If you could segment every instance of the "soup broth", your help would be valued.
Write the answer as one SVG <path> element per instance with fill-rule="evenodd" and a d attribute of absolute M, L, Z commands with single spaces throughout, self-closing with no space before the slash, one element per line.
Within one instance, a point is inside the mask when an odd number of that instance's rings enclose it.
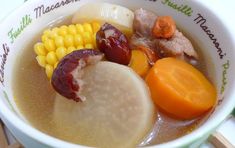
<path fill-rule="evenodd" d="M 57 98 L 57 94 L 52 87 L 45 73 L 44 69 L 38 66 L 37 62 L 35 59 L 36 56 L 33 50 L 33 46 L 36 42 L 40 41 L 40 33 L 22 50 L 22 54 L 19 56 L 15 66 L 15 76 L 13 81 L 14 83 L 13 87 L 15 101 L 19 109 L 24 116 L 32 126 L 45 133 L 54 137 L 67 141 L 74 143 L 80 144 L 89 145 L 89 141 L 86 141 L 79 136 L 85 133 L 77 131 L 81 131 L 71 119 L 71 121 L 61 122 L 63 124 L 59 126 L 54 122 L 53 118 L 56 105 L 55 104 Z M 164 113 L 160 109 L 157 112 L 155 125 L 150 133 L 146 137 L 140 145 L 142 146 L 146 145 L 150 145 L 163 143 L 180 137 L 189 133 L 200 125 L 205 119 L 205 117 L 188 121 L 184 121 L 175 119 L 170 117 Z M 52 23 L 49 27 L 59 26 L 62 24 L 70 24 L 71 17 L 66 18 Z M 201 63 L 204 63 L 201 58 L 201 62 L 199 66 L 200 70 L 206 73 L 206 67 Z"/>

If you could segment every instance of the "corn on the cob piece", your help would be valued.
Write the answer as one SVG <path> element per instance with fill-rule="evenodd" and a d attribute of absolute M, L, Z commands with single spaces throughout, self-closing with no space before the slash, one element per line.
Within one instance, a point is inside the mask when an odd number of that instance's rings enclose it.
<path fill-rule="evenodd" d="M 34 51 L 37 55 L 36 59 L 39 65 L 44 68 L 47 76 L 50 79 L 60 59 L 61 59 L 66 55 L 72 52 L 72 51 L 79 50 L 85 48 L 93 49 L 96 48 L 96 33 L 100 28 L 100 24 L 96 22 L 91 22 L 93 23 L 89 23 L 70 25 L 68 26 L 64 25 L 60 27 L 55 27 L 51 29 L 46 29 L 41 37 L 41 42 L 36 43 L 34 47 Z"/>

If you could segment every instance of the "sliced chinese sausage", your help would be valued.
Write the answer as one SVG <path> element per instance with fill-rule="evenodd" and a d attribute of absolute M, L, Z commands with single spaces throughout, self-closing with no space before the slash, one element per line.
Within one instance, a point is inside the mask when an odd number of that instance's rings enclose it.
<path fill-rule="evenodd" d="M 103 147 L 136 147 L 143 139 L 152 127 L 154 122 L 154 115 L 155 110 L 147 88 L 144 82 L 136 73 L 126 66 L 106 61 L 103 61 L 96 64 L 87 66 L 84 70 L 83 82 L 85 82 L 82 93 L 81 95 L 86 96 L 86 100 L 83 102 L 76 102 L 67 99 L 59 95 L 57 95 L 54 107 L 54 116 L 53 116 L 56 126 L 57 134 L 60 135 L 69 134 L 67 137 L 74 137 L 73 141 L 77 141 L 78 143 L 90 146 Z"/>

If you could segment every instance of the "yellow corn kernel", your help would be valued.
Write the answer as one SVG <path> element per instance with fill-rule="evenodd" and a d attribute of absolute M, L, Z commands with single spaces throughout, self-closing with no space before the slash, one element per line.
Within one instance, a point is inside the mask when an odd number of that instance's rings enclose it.
<path fill-rule="evenodd" d="M 74 40 L 73 36 L 68 34 L 68 36 L 67 34 L 64 38 L 64 42 L 66 47 L 74 46 Z"/>
<path fill-rule="evenodd" d="M 49 79 L 52 77 L 53 71 L 53 66 L 52 66 L 48 64 L 45 66 L 45 68 L 46 74 Z"/>
<path fill-rule="evenodd" d="M 55 51 L 56 47 L 54 42 L 55 41 L 51 39 L 47 39 L 44 44 L 44 45 L 48 52 L 49 51 Z"/>
<path fill-rule="evenodd" d="M 58 35 L 55 31 L 51 31 L 49 35 L 49 36 L 51 39 L 55 39 Z"/>
<path fill-rule="evenodd" d="M 85 44 L 85 48 L 90 49 L 94 49 L 94 46 L 91 44 Z"/>
<path fill-rule="evenodd" d="M 46 49 L 45 48 L 43 43 L 39 42 L 40 43 L 36 43 L 34 46 L 34 50 L 37 55 L 45 56 L 47 53 Z"/>
<path fill-rule="evenodd" d="M 59 34 L 59 28 L 58 27 L 54 27 L 52 30 L 52 32 Z"/>
<path fill-rule="evenodd" d="M 100 28 L 101 27 L 99 23 L 97 22 L 92 22 L 92 25 L 93 33 L 96 33 Z"/>
<path fill-rule="evenodd" d="M 51 32 L 51 30 L 50 29 L 46 29 L 43 33 L 43 35 L 47 35 L 48 36 Z"/>
<path fill-rule="evenodd" d="M 55 63 L 53 68 L 55 69 L 57 66 L 59 62 L 57 62 Z"/>
<path fill-rule="evenodd" d="M 77 50 L 84 49 L 84 46 L 82 45 L 78 45 L 77 48 Z"/>
<path fill-rule="evenodd" d="M 88 32 L 92 34 L 93 32 L 91 24 L 88 23 L 84 23 L 83 26 L 85 32 Z"/>
<path fill-rule="evenodd" d="M 64 36 L 68 33 L 68 27 L 64 25 L 59 28 L 59 33 L 58 31 L 59 35 Z"/>
<path fill-rule="evenodd" d="M 75 46 L 83 45 L 83 39 L 81 35 L 80 34 L 76 34 L 75 36 L 74 34 L 74 42 Z"/>
<path fill-rule="evenodd" d="M 82 34 L 84 31 L 84 29 L 82 25 L 80 24 L 76 24 L 77 33 Z"/>
<path fill-rule="evenodd" d="M 49 37 L 50 36 L 43 34 L 45 35 L 42 35 L 41 39 L 43 43 L 45 43 L 47 39 L 48 41 Z"/>
<path fill-rule="evenodd" d="M 67 55 L 68 54 L 76 50 L 76 48 L 72 46 L 70 47 L 68 47 L 67 51 Z"/>
<path fill-rule="evenodd" d="M 36 57 L 36 59 L 38 63 L 41 67 L 45 67 L 46 65 L 46 58 L 47 57 L 43 56 L 40 55 Z"/>
<path fill-rule="evenodd" d="M 64 40 L 62 36 L 57 36 L 55 39 L 55 44 L 57 48 L 59 47 L 63 47 L 64 45 Z"/>
<path fill-rule="evenodd" d="M 75 35 L 77 33 L 76 26 L 74 25 L 69 25 L 68 28 L 68 33 L 72 35 Z"/>
<path fill-rule="evenodd" d="M 47 54 L 46 58 L 46 62 L 51 65 L 53 65 L 58 61 L 56 56 L 55 52 L 51 51 Z"/>
<path fill-rule="evenodd" d="M 74 45 L 74 40 L 72 35 L 68 34 L 64 37 L 64 43 L 66 47 L 69 47 Z"/>
<path fill-rule="evenodd" d="M 66 49 L 65 47 L 59 47 L 58 49 L 57 47 L 56 54 L 57 58 L 60 60 L 61 59 L 67 54 Z"/>
<path fill-rule="evenodd" d="M 83 32 L 82 35 L 84 44 L 92 43 L 92 38 L 90 33 L 88 32 Z"/>

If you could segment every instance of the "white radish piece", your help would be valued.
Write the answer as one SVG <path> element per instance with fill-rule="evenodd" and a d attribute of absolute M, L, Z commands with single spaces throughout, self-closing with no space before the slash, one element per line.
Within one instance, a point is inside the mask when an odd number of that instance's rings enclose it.
<path fill-rule="evenodd" d="M 86 97 L 86 100 L 82 102 L 77 102 L 64 98 L 58 94 L 55 101 L 53 119 L 55 123 L 58 136 L 63 135 L 66 141 L 68 139 L 77 143 L 89 146 L 113 148 L 114 147 L 135 147 L 139 145 L 144 138 L 153 127 L 155 115 L 155 109 L 145 82 L 133 71 L 128 67 L 110 62 L 103 61 L 96 64 L 87 66 L 84 70 L 83 78 L 84 83 L 82 95 Z"/>

